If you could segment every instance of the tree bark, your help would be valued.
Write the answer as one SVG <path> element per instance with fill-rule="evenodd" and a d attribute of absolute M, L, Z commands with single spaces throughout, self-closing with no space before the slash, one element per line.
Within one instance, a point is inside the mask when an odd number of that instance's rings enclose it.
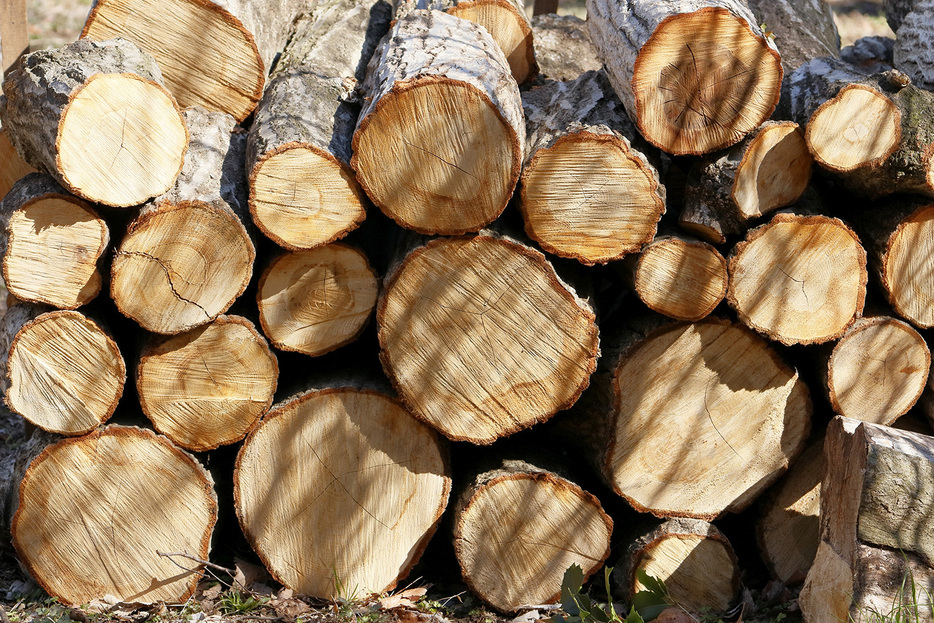
<path fill-rule="evenodd" d="M 610 80 L 638 129 L 649 142 L 672 154 L 703 154 L 732 145 L 771 116 L 779 97 L 782 77 L 780 57 L 774 43 L 763 34 L 744 0 L 681 0 L 663 3 L 646 0 L 623 2 L 616 0 L 590 0 L 587 5 L 591 37 L 605 61 Z"/>
<path fill-rule="evenodd" d="M 220 316 L 209 324 L 169 338 L 155 338 L 143 349 L 136 371 L 136 385 L 142 410 L 157 430 L 182 447 L 195 452 L 202 452 L 240 441 L 270 407 L 277 387 L 278 362 L 265 340 L 247 319 L 237 316 Z"/>
<path fill-rule="evenodd" d="M 17 304 L 8 309 L 0 325 L 0 348 L 2 375 L 6 386 L 5 399 L 7 405 L 30 423 L 44 430 L 64 435 L 81 435 L 89 432 L 111 417 L 123 392 L 126 376 L 124 360 L 116 343 L 97 323 L 76 311 L 52 311 L 47 307 L 28 304 Z"/>
<path fill-rule="evenodd" d="M 302 22 L 279 59 L 249 131 L 246 164 L 250 177 L 250 212 L 258 227 L 277 244 L 291 250 L 308 249 L 337 240 L 360 225 L 366 216 L 365 197 L 350 166 L 352 138 L 360 106 L 354 91 L 377 44 L 389 28 L 390 6 L 381 0 L 321 0 L 313 16 Z"/>
<path fill-rule="evenodd" d="M 727 300 L 742 322 L 771 339 L 787 345 L 823 343 L 840 337 L 863 311 L 867 280 L 866 253 L 855 233 L 840 220 L 820 215 L 810 216 L 780 212 L 768 223 L 750 231 L 744 240 L 734 247 L 728 263 L 730 279 Z"/>
<path fill-rule="evenodd" d="M 0 169 L 0 200 L 2 200 L 16 182 L 30 173 L 36 172 L 35 168 L 25 163 L 16 151 L 11 142 L 5 129 L 0 128 L 0 158 L 6 165 Z"/>
<path fill-rule="evenodd" d="M 934 44 L 931 39 L 934 32 L 934 22 L 931 17 L 934 13 L 934 2 L 930 0 L 915 0 L 912 4 L 910 12 L 906 12 L 897 28 L 893 54 L 895 67 L 907 74 L 916 86 L 930 90 L 934 85 L 934 70 L 929 66 L 934 60 Z M 890 11 L 886 11 L 888 17 Z"/>
<path fill-rule="evenodd" d="M 107 598 L 136 603 L 183 602 L 194 594 L 199 573 L 182 571 L 173 561 L 157 552 L 183 552 L 206 560 L 218 508 L 211 475 L 191 456 L 149 430 L 130 427 L 109 426 L 85 436 L 58 441 L 36 436 L 22 450 L 38 458 L 18 463 L 25 472 L 14 475 L 12 486 L 18 490 L 18 503 L 12 521 L 13 542 L 20 560 L 43 589 L 63 603 L 76 606 Z"/>
<path fill-rule="evenodd" d="M 893 32 L 897 32 L 906 15 L 914 10 L 915 5 L 923 4 L 917 0 L 883 0 L 883 8 L 887 22 Z"/>
<path fill-rule="evenodd" d="M 599 341 L 594 312 L 560 279 L 542 253 L 506 238 L 484 233 L 475 237 L 440 238 L 412 251 L 389 270 L 377 311 L 382 363 L 393 384 L 414 415 L 453 440 L 485 444 L 545 420 L 574 403 L 587 384 L 595 367 Z"/>
<path fill-rule="evenodd" d="M 536 59 L 539 66 L 539 81 L 547 80 L 566 81 L 575 79 L 585 72 L 601 70 L 603 65 L 598 52 L 591 40 L 585 21 L 573 15 L 558 15 L 554 13 L 535 15 L 532 19 L 532 33 Z"/>
<path fill-rule="evenodd" d="M 433 533 L 449 498 L 450 480 L 447 453 L 435 433 L 412 417 L 398 401 L 382 393 L 345 387 L 310 391 L 275 406 L 245 440 L 234 470 L 235 503 L 242 531 L 275 579 L 298 593 L 326 599 L 345 597 L 348 588 L 363 594 L 391 590 L 417 561 Z"/>
<path fill-rule="evenodd" d="M 120 37 L 133 41 L 156 59 L 164 75 L 166 84 L 183 107 L 196 106 L 229 114 L 239 122 L 243 121 L 256 106 L 263 93 L 265 78 L 272 68 L 276 56 L 286 44 L 294 19 L 315 6 L 314 0 L 150 0 L 96 0 L 80 36 L 100 41 Z"/>
<path fill-rule="evenodd" d="M 841 49 L 840 56 L 842 60 L 863 70 L 872 73 L 881 73 L 893 69 L 894 65 L 894 39 L 886 36 L 866 36 L 857 40 L 852 44 Z"/>
<path fill-rule="evenodd" d="M 186 157 L 184 167 L 175 184 L 169 191 L 144 206 L 130 225 L 115 254 L 111 271 L 110 294 L 120 311 L 149 331 L 165 334 L 179 333 L 209 322 L 227 310 L 244 291 L 252 276 L 255 250 L 243 220 L 246 214 L 246 185 L 243 174 L 245 135 L 234 132 L 234 119 L 228 115 L 191 107 L 184 112 L 192 135 L 192 146 Z"/>
<path fill-rule="evenodd" d="M 2 261 L 4 283 L 11 294 L 22 301 L 47 304 L 61 309 L 75 309 L 94 299 L 100 291 L 102 280 L 97 263 L 109 244 L 109 227 L 92 206 L 67 192 L 49 175 L 32 173 L 18 181 L 0 202 L 0 254 Z"/>
<path fill-rule="evenodd" d="M 821 0 L 747 0 L 750 9 L 756 17 L 756 21 L 773 39 L 781 55 L 782 66 L 786 75 L 792 72 L 803 63 L 813 58 L 827 56 L 839 57 L 841 52 L 840 39 L 830 4 Z"/>
<path fill-rule="evenodd" d="M 500 49 L 480 25 L 440 12 L 419 10 L 397 21 L 373 57 L 364 89 L 367 95 L 353 140 L 352 166 L 369 197 L 385 214 L 404 227 L 423 233 L 455 234 L 476 231 L 493 221 L 504 209 L 511 196 L 520 172 L 526 132 L 519 93 Z"/>
<path fill-rule="evenodd" d="M 803 134 L 795 123 L 768 121 L 735 146 L 700 160 L 688 172 L 684 194 L 684 206 L 679 219 L 679 226 L 714 244 L 724 244 L 728 235 L 745 233 L 750 222 L 763 215 L 796 202 L 804 192 L 810 180 L 813 159 L 808 151 Z"/>
<path fill-rule="evenodd" d="M 573 81 L 549 83 L 523 94 L 523 105 L 526 118 L 526 159 L 521 178 L 521 205 L 527 234 L 549 252 L 587 264 L 604 263 L 637 251 L 655 236 L 658 222 L 665 210 L 665 191 L 656 168 L 643 152 L 645 147 L 602 71 L 585 73 Z"/>
<path fill-rule="evenodd" d="M 48 172 L 67 190 L 85 199 L 106 205 L 120 207 L 134 206 L 166 191 L 180 172 L 188 141 L 186 128 L 174 98 L 162 85 L 161 73 L 153 58 L 128 41 L 118 40 L 100 43 L 81 39 L 56 50 L 43 50 L 28 55 L 9 72 L 3 84 L 4 98 L 0 98 L 0 116 L 11 141 L 20 155 L 29 165 Z"/>
<path fill-rule="evenodd" d="M 285 253 L 273 260 L 260 277 L 257 294 L 257 302 L 262 330 L 276 348 L 316 356 L 332 351 L 356 339 L 367 325 L 377 301 L 378 289 L 377 277 L 363 252 L 355 248 L 339 243 L 333 243 L 313 250 Z"/>
<path fill-rule="evenodd" d="M 461 493 L 454 514 L 454 547 L 465 582 L 482 600 L 501 612 L 516 612 L 522 605 L 552 603 L 559 600 L 563 576 L 567 568 L 576 563 L 583 569 L 585 579 L 597 571 L 610 553 L 610 540 L 613 524 L 597 498 L 565 478 L 523 461 L 505 460 L 499 468 L 479 473 Z"/>

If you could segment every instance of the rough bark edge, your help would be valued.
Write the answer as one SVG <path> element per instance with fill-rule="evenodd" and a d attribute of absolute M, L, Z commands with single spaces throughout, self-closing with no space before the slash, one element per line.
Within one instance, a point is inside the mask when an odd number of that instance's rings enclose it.
<path fill-rule="evenodd" d="M 570 304 L 574 305 L 588 320 L 591 328 L 590 336 L 593 347 L 584 379 L 573 394 L 565 403 L 557 406 L 549 412 L 542 413 L 537 419 L 505 429 L 497 436 L 480 440 L 466 437 L 443 435 L 451 441 L 467 441 L 476 445 L 489 445 L 502 438 L 548 420 L 560 411 L 567 409 L 574 405 L 590 384 L 590 379 L 596 369 L 600 353 L 599 330 L 596 321 L 596 316 L 590 305 L 578 296 L 573 289 L 561 279 L 543 253 L 520 243 L 506 236 L 500 236 L 488 231 L 474 236 L 446 237 L 436 238 L 410 252 L 385 275 L 376 308 L 377 335 L 380 346 L 379 359 L 385 372 L 393 387 L 408 412 L 430 427 L 435 429 L 407 400 L 394 374 L 395 368 L 385 346 L 384 315 L 387 297 L 400 275 L 412 259 L 424 253 L 430 248 L 444 244 L 450 240 L 470 240 L 476 238 L 483 238 L 495 243 L 509 246 L 542 268 L 556 291 Z"/>
<path fill-rule="evenodd" d="M 934 325 L 921 324 L 913 315 L 906 314 L 897 301 L 896 293 L 898 289 L 890 282 L 887 268 L 889 264 L 889 254 L 896 239 L 909 224 L 919 220 L 923 212 L 934 209 L 934 203 L 926 203 L 913 210 L 906 216 L 901 219 L 885 240 L 880 254 L 879 273 L 883 289 L 889 304 L 892 308 L 901 318 L 909 320 L 911 324 L 923 329 L 927 329 Z"/>
<path fill-rule="evenodd" d="M 516 6 L 506 0 L 469 0 L 465 2 L 456 2 L 454 6 L 446 9 L 446 12 L 459 17 L 459 9 L 468 9 L 484 5 L 495 5 L 506 10 L 515 16 L 519 29 L 528 45 L 526 50 L 525 59 L 529 67 L 529 71 L 525 78 L 518 84 L 525 84 L 535 79 L 539 73 L 539 67 L 536 60 L 531 22 L 526 15 L 520 14 Z M 507 59 L 508 55 L 503 51 Z"/>
<path fill-rule="evenodd" d="M 208 471 L 191 455 L 177 446 L 168 439 L 149 430 L 130 426 L 113 425 L 102 428 L 80 437 L 69 437 L 45 447 L 29 465 L 18 488 L 16 510 L 11 521 L 11 531 L 15 528 L 20 518 L 23 499 L 23 485 L 27 483 L 31 475 L 31 468 L 43 461 L 58 447 L 99 438 L 104 435 L 120 437 L 139 437 L 162 445 L 178 457 L 191 468 L 193 473 L 200 477 L 211 507 L 211 516 L 208 523 L 208 529 L 202 537 L 198 556 L 204 560 L 208 559 L 213 531 L 216 525 L 219 507 L 213 479 Z M 53 595 L 46 582 L 35 574 L 34 567 L 23 554 L 22 547 L 19 543 L 13 530 L 13 543 L 18 559 L 27 570 L 29 574 L 48 594 Z M 185 601 L 192 597 L 197 589 L 198 577 L 197 572 L 192 572 L 188 590 L 178 601 Z"/>
<path fill-rule="evenodd" d="M 246 525 L 242 513 L 239 473 L 244 450 L 264 423 L 281 415 L 287 410 L 291 410 L 311 398 L 350 391 L 361 394 L 382 397 L 396 405 L 421 424 L 426 427 L 427 431 L 437 442 L 437 446 L 441 458 L 445 485 L 440 504 L 433 523 L 426 532 L 422 539 L 416 543 L 410 551 L 409 561 L 400 571 L 396 578 L 383 592 L 393 591 L 400 580 L 404 579 L 418 562 L 438 528 L 449 501 L 452 485 L 450 451 L 440 434 L 415 416 L 400 399 L 377 390 L 347 386 L 335 386 L 318 389 L 312 389 L 298 394 L 275 406 L 256 422 L 245 438 L 237 454 L 232 474 L 234 507 L 238 523 L 253 552 L 258 556 L 273 579 L 285 586 L 271 566 L 265 553 L 256 547 L 258 541 Z"/>
<path fill-rule="evenodd" d="M 726 299 L 729 305 L 736 313 L 743 324 L 770 339 L 786 346 L 820 344 L 840 338 L 861 315 L 865 306 L 866 290 L 868 280 L 867 253 L 860 240 L 853 230 L 838 218 L 821 215 L 809 215 L 805 216 L 786 212 L 779 212 L 769 222 L 749 231 L 745 239 L 737 243 L 727 260 L 731 287 L 733 282 L 734 263 L 740 255 L 744 253 L 750 244 L 765 234 L 772 224 L 785 223 L 811 224 L 831 222 L 846 232 L 856 243 L 859 257 L 860 273 L 859 294 L 857 298 L 855 311 L 849 321 L 837 332 L 827 337 L 805 340 L 790 340 L 773 332 L 752 323 L 747 313 L 738 306 L 732 287 L 729 288 Z"/>

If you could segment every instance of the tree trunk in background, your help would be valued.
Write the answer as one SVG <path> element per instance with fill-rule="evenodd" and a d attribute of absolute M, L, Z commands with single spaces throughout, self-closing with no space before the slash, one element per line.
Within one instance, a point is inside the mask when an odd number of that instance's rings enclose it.
<path fill-rule="evenodd" d="M 840 57 L 840 39 L 830 4 L 823 0 L 747 0 L 750 8 L 756 18 L 756 23 L 762 25 L 768 36 L 774 37 L 775 42 L 781 54 L 782 65 L 785 73 L 789 74 L 803 63 L 813 58 L 825 56 Z"/>
<path fill-rule="evenodd" d="M 577 79 L 583 72 L 600 70 L 603 65 L 598 53 L 591 40 L 585 21 L 572 15 L 558 15 L 554 13 L 545 13 L 532 17 L 532 33 L 536 58 L 540 71 L 537 82 L 548 80 L 565 81 Z"/>

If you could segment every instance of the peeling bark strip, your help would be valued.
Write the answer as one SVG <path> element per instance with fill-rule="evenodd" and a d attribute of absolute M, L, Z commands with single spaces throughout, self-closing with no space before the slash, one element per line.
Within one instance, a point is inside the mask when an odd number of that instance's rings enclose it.
<path fill-rule="evenodd" d="M 209 322 L 226 311 L 243 292 L 251 279 L 255 254 L 254 246 L 241 220 L 246 213 L 246 185 L 243 174 L 245 135 L 234 132 L 234 119 L 228 115 L 191 107 L 184 113 L 192 135 L 191 147 L 186 157 L 184 167 L 175 184 L 168 192 L 143 206 L 129 227 L 115 254 L 111 271 L 110 294 L 120 311 L 149 331 L 165 334 L 175 334 Z"/>
<path fill-rule="evenodd" d="M 520 172 L 525 136 L 525 127 L 518 88 L 503 55 L 484 28 L 472 22 L 437 11 L 418 10 L 398 21 L 372 58 L 365 86 L 366 98 L 354 137 L 352 165 L 363 188 L 378 207 L 401 226 L 423 233 L 456 234 L 479 230 L 500 215 L 512 195 Z"/>
<path fill-rule="evenodd" d="M 744 0 L 677 0 L 662 3 L 654 0 L 589 0 L 587 4 L 591 37 L 605 61 L 610 80 L 638 129 L 648 141 L 667 152 L 675 154 L 702 154 L 732 145 L 770 116 L 778 100 L 782 77 L 780 58 L 773 42 L 764 36 Z"/>
<path fill-rule="evenodd" d="M 363 594 L 389 592 L 415 565 L 432 535 L 447 504 L 451 485 L 447 453 L 436 434 L 409 414 L 396 399 L 374 391 L 339 387 L 310 391 L 275 406 L 246 439 L 238 455 L 234 472 L 235 509 L 245 535 L 275 579 L 298 593 L 324 599 L 343 597 L 349 586 Z M 352 527 L 352 537 L 334 526 Z"/>
<path fill-rule="evenodd" d="M 263 93 L 265 78 L 271 69 L 274 58 L 285 46 L 294 18 L 314 6 L 314 0 L 96 0 L 80 36 L 100 41 L 120 37 L 131 40 L 154 57 L 162 70 L 165 82 L 182 107 L 197 106 L 230 114 L 239 122 L 244 120 L 255 107 Z"/>
<path fill-rule="evenodd" d="M 6 387 L 5 402 L 10 409 L 38 428 L 62 435 L 81 435 L 89 432 L 111 417 L 123 392 L 126 376 L 125 362 L 116 343 L 96 322 L 75 311 L 51 311 L 47 307 L 28 304 L 17 304 L 7 310 L 0 324 L 0 370 Z"/>
<path fill-rule="evenodd" d="M 360 108 L 353 91 L 357 80 L 363 80 L 365 68 L 376 46 L 389 27 L 390 5 L 382 0 L 322 0 L 312 15 L 300 24 L 280 58 L 257 110 L 248 137 L 246 166 L 250 176 L 250 211 L 257 226 L 278 245 L 291 250 L 308 249 L 337 240 L 360 225 L 366 215 L 364 195 L 350 166 L 352 138 Z"/>
<path fill-rule="evenodd" d="M 789 74 L 804 62 L 817 57 L 830 56 L 839 57 L 841 50 L 840 37 L 833 16 L 831 5 L 823 0 L 748 0 L 748 5 L 756 18 L 756 22 L 767 30 L 781 54 L 782 65 L 785 73 Z"/>
<path fill-rule="evenodd" d="M 539 80 L 546 79 L 564 81 L 576 79 L 584 72 L 600 70 L 604 64 L 591 40 L 585 21 L 573 15 L 558 15 L 553 12 L 534 16 L 532 20 L 533 41 L 537 63 L 540 69 Z"/>
<path fill-rule="evenodd" d="M 775 210 L 795 203 L 805 191 L 810 180 L 813 160 L 805 142 L 803 133 L 796 123 L 768 121 L 737 144 L 727 150 L 702 159 L 692 166 L 688 174 L 684 194 L 684 207 L 679 218 L 679 226 L 711 243 L 718 244 L 725 242 L 728 235 L 745 233 L 750 221 Z"/>
<path fill-rule="evenodd" d="M 567 479 L 523 461 L 505 460 L 499 468 L 479 473 L 460 495 L 454 515 L 454 547 L 465 582 L 476 595 L 501 612 L 514 612 L 524 605 L 556 602 L 560 598 L 562 579 L 567 568 L 576 563 L 583 569 L 585 580 L 599 569 L 609 554 L 613 523 L 596 498 Z"/>
<path fill-rule="evenodd" d="M 0 254 L 2 258 L 3 280 L 10 293 L 22 301 L 47 304 L 64 309 L 75 309 L 95 298 L 103 282 L 96 263 L 109 245 L 109 229 L 106 223 L 90 205 L 67 192 L 49 175 L 33 173 L 21 179 L 0 202 Z"/>
<path fill-rule="evenodd" d="M 3 83 L 4 98 L 0 100 L 0 117 L 12 143 L 25 161 L 32 166 L 48 172 L 69 191 L 85 199 L 110 206 L 123 207 L 138 205 L 170 188 L 181 168 L 188 140 L 187 129 L 173 97 L 162 85 L 162 77 L 153 58 L 128 41 L 118 39 L 101 43 L 81 40 L 55 50 L 44 50 L 27 55 L 7 76 Z"/>
<path fill-rule="evenodd" d="M 158 551 L 184 551 L 207 560 L 218 507 L 212 477 L 196 460 L 163 437 L 141 428 L 109 426 L 82 437 L 25 446 L 38 455 L 15 480 L 13 487 L 18 487 L 18 506 L 12 521 L 12 535 L 18 558 L 42 588 L 65 604 L 79 606 L 108 596 L 130 603 L 183 602 L 193 595 L 200 573 L 183 571 L 169 559 L 158 555 Z"/>
<path fill-rule="evenodd" d="M 485 444 L 548 419 L 559 410 L 570 407 L 587 385 L 596 364 L 599 342 L 594 313 L 557 275 L 542 253 L 508 239 L 482 234 L 475 237 L 440 238 L 412 251 L 389 272 L 377 311 L 382 363 L 399 394 L 415 415 L 454 440 Z"/>
<path fill-rule="evenodd" d="M 527 234 L 550 253 L 579 260 L 585 264 L 604 263 L 637 251 L 655 236 L 658 222 L 665 210 L 665 192 L 656 169 L 640 149 L 645 147 L 603 72 L 587 72 L 570 82 L 551 82 L 523 94 L 523 104 L 526 120 L 526 161 L 521 178 L 521 205 Z"/>

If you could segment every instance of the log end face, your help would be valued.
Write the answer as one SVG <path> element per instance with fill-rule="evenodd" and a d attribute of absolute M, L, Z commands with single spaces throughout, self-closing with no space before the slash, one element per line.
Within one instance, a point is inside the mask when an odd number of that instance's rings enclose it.
<path fill-rule="evenodd" d="M 934 203 L 920 208 L 903 221 L 889 237 L 886 250 L 882 258 L 882 280 L 894 310 L 901 316 L 920 328 L 928 328 L 934 326 L 934 288 L 930 279 L 930 270 L 934 249 Z"/>
<path fill-rule="evenodd" d="M 802 131 L 792 121 L 768 125 L 754 138 L 737 169 L 731 196 L 743 217 L 752 219 L 794 203 L 801 197 L 810 181 L 813 161 Z"/>
<path fill-rule="evenodd" d="M 725 297 L 727 290 L 728 278 L 726 261 L 716 248 L 706 243 L 671 237 L 657 241 L 644 249 L 637 263 L 634 285 L 637 295 L 651 309 L 675 319 L 689 321 L 697 321 L 709 315 Z"/>

